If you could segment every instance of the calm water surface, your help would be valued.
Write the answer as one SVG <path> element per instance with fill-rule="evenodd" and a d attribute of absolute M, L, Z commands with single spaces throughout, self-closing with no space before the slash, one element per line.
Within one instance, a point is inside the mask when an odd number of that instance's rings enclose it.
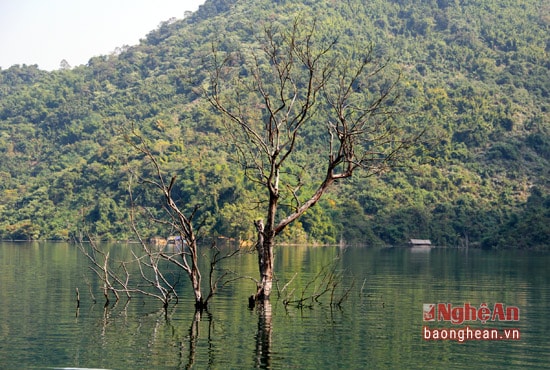
<path fill-rule="evenodd" d="M 419 251 L 404 248 L 384 249 L 317 247 L 281 247 L 277 248 L 276 267 L 280 289 L 294 277 L 282 295 L 297 298 L 307 287 L 309 291 L 320 284 L 308 285 L 324 266 L 334 266 L 345 278 L 341 285 L 342 289 L 350 289 L 348 298 L 340 309 L 330 306 L 330 297 L 326 296 L 310 308 L 285 307 L 280 299 L 273 297 L 270 305 L 260 309 L 248 310 L 246 298 L 255 290 L 251 280 L 239 280 L 222 289 L 202 316 L 194 313 L 188 281 L 181 278 L 179 304 L 170 307 L 167 319 L 159 303 L 149 298 L 139 297 L 104 308 L 98 283 L 88 268 L 88 263 L 74 245 L 59 243 L 0 243 L 0 369 L 80 367 L 118 369 L 207 368 L 217 369 L 286 368 L 313 369 L 459 368 L 546 368 L 550 362 L 550 254 L 530 252 L 490 252 L 474 250 L 438 249 Z M 423 303 L 451 303 L 456 307 L 468 302 L 473 305 L 501 303 L 520 308 L 520 322 L 486 322 L 472 321 L 459 325 L 443 322 L 423 322 Z M 427 341 L 423 339 L 423 325 L 433 328 L 463 328 L 518 329 L 521 340 L 464 341 Z M 255 255 L 244 255 L 231 260 L 224 266 L 243 275 L 257 276 Z M 125 258 L 128 254 L 128 245 L 113 245 L 113 254 Z M 80 288 L 81 305 L 77 310 L 75 288 Z M 98 300 L 94 305 L 90 290 Z"/>

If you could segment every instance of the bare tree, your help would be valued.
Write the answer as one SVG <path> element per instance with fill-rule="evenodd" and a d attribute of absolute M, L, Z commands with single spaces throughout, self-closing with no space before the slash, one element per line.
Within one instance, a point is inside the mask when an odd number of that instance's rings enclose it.
<path fill-rule="evenodd" d="M 153 297 L 161 301 L 165 310 L 172 299 L 177 298 L 174 286 L 167 280 L 159 267 L 159 258 L 142 242 L 141 244 L 148 253 L 143 256 L 138 257 L 134 251 L 131 252 L 135 259 L 131 261 L 113 261 L 111 257 L 110 251 L 106 251 L 101 248 L 89 237 L 89 243 L 80 242 L 78 245 L 83 254 L 88 258 L 91 263 L 90 269 L 95 273 L 102 283 L 102 289 L 105 300 L 105 308 L 110 304 L 109 292 L 115 297 L 115 303 L 119 301 L 122 293 L 130 300 L 133 294 L 139 294 Z M 131 281 L 131 277 L 129 265 L 137 263 L 140 273 L 141 278 L 150 286 L 155 290 L 149 290 L 141 288 L 136 282 Z"/>
<path fill-rule="evenodd" d="M 179 300 L 176 290 L 177 282 L 172 282 L 166 270 L 166 262 L 176 265 L 189 277 L 192 286 L 197 312 L 206 309 L 209 301 L 220 288 L 239 278 L 233 271 L 219 268 L 220 262 L 241 252 L 239 248 L 223 251 L 213 244 L 202 254 L 199 250 L 195 219 L 200 206 L 196 205 L 190 207 L 184 204 L 189 210 L 187 214 L 177 203 L 172 194 L 176 181 L 176 176 L 166 176 L 163 172 L 158 160 L 150 150 L 144 138 L 132 127 L 131 132 L 125 135 L 126 142 L 143 155 L 146 164 L 151 165 L 152 174 L 144 176 L 132 170 L 129 180 L 128 191 L 131 203 L 130 210 L 130 225 L 138 241 L 138 248 L 131 248 L 132 259 L 124 261 L 113 261 L 108 250 L 104 250 L 88 236 L 89 243 L 79 242 L 80 249 L 91 263 L 90 267 L 103 284 L 102 290 L 105 298 L 105 307 L 109 305 L 111 294 L 118 303 L 121 294 L 125 294 L 129 300 L 134 293 L 156 298 L 162 302 L 166 314 L 170 302 Z M 136 220 L 138 213 L 152 221 L 164 225 L 167 230 L 178 235 L 181 242 L 169 251 L 152 244 L 143 239 Z M 160 191 L 165 201 L 164 209 L 166 217 L 157 217 L 146 206 L 138 207 L 133 193 L 136 178 L 140 185 L 149 185 Z M 202 275 L 199 266 L 200 257 L 208 258 L 208 290 L 205 296 L 202 290 Z M 80 298 L 77 289 L 77 305 Z"/>
<path fill-rule="evenodd" d="M 330 295 L 329 307 L 341 307 L 342 303 L 347 299 L 354 284 L 353 283 L 347 288 L 341 287 L 341 294 L 337 296 L 337 291 L 343 278 L 341 272 L 337 272 L 336 266 L 327 265 L 320 270 L 312 280 L 308 281 L 302 289 L 300 293 L 295 296 L 295 288 L 288 292 L 283 300 L 283 304 L 287 307 L 290 305 L 294 305 L 299 308 L 309 307 L 310 309 L 316 303 L 320 303 L 321 296 Z M 289 287 L 296 274 L 279 292 L 279 296 Z"/>
<path fill-rule="evenodd" d="M 109 294 L 111 292 L 117 302 L 119 301 L 121 292 L 125 292 L 129 299 L 131 296 L 128 288 L 127 290 L 128 280 L 128 275 L 121 277 L 115 272 L 111 265 L 110 252 L 101 250 L 93 240 L 89 238 L 90 242 L 90 246 L 89 250 L 81 240 L 78 245 L 82 253 L 88 258 L 91 263 L 90 269 L 95 273 L 102 283 L 102 289 L 105 300 L 105 306 L 108 306 L 110 302 Z"/>
<path fill-rule="evenodd" d="M 162 273 L 155 265 L 159 258 L 168 261 L 185 271 L 191 282 L 195 300 L 195 308 L 199 310 L 206 309 L 209 300 L 216 292 L 218 285 L 230 272 L 224 270 L 217 278 L 214 273 L 219 263 L 225 259 L 239 253 L 239 249 L 223 254 L 215 245 L 211 245 L 211 252 L 209 268 L 209 287 L 208 294 L 204 297 L 201 285 L 202 277 L 199 265 L 200 252 L 198 246 L 194 220 L 201 205 L 195 205 L 191 207 L 191 211 L 186 214 L 172 197 L 172 191 L 176 182 L 176 176 L 171 176 L 168 183 L 157 159 L 149 149 L 145 140 L 132 128 L 132 136 L 127 138 L 127 142 L 144 155 L 146 159 L 152 166 L 154 173 L 152 178 L 137 177 L 141 183 L 151 185 L 161 192 L 165 201 L 165 210 L 169 219 L 158 219 L 149 213 L 149 217 L 156 222 L 166 225 L 167 229 L 175 230 L 181 241 L 181 245 L 172 253 L 152 251 L 151 247 L 143 241 L 132 216 L 132 227 L 139 240 L 144 252 L 143 258 L 147 258 L 147 262 L 142 262 L 140 266 L 144 264 L 155 271 L 154 280 L 149 280 L 142 272 L 142 277 L 156 287 L 163 285 L 158 283 L 166 283 Z M 132 199 L 132 210 L 136 209 L 132 195 L 131 186 L 129 192 Z M 166 294 L 171 293 L 166 290 Z"/>
<path fill-rule="evenodd" d="M 399 76 L 390 80 L 383 78 L 386 65 L 375 60 L 372 46 L 363 52 L 354 49 L 350 54 L 339 49 L 337 39 L 324 40 L 314 21 L 309 23 L 297 18 L 288 31 L 272 26 L 265 27 L 256 49 L 222 53 L 216 50 L 212 52 L 211 79 L 200 90 L 215 109 L 222 113 L 229 137 L 250 180 L 257 182 L 266 192 L 265 220 L 255 221 L 258 237 L 256 246 L 259 260 L 260 282 L 252 301 L 268 299 L 272 291 L 275 237 L 318 202 L 334 182 L 351 177 L 359 168 L 368 176 L 379 174 L 398 165 L 404 152 L 414 144 L 420 134 L 407 134 L 395 121 L 395 89 Z M 305 152 L 304 140 L 309 134 L 325 138 L 325 152 L 315 158 Z M 323 169 L 316 171 L 311 164 L 320 162 Z M 307 186 L 315 191 L 306 191 L 304 178 L 311 178 Z M 314 172 L 321 175 L 314 179 Z"/>

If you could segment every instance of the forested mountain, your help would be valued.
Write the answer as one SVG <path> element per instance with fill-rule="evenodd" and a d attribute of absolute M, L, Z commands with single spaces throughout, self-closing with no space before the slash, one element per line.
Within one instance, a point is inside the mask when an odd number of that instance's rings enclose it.
<path fill-rule="evenodd" d="M 254 237 L 253 220 L 258 214 L 256 201 L 262 198 L 235 159 L 221 129 L 221 118 L 195 89 L 209 76 L 206 60 L 213 50 L 245 50 L 254 46 L 263 25 L 274 24 L 284 28 L 298 18 L 315 18 L 318 29 L 326 38 L 335 38 L 342 50 L 362 50 L 373 45 L 375 58 L 387 62 L 386 72 L 401 76 L 398 86 L 402 125 L 425 128 L 423 143 L 405 166 L 378 177 L 357 176 L 338 185 L 286 232 L 287 241 L 330 243 L 401 244 L 414 237 L 429 238 L 437 245 L 495 248 L 550 248 L 550 4 L 543 0 L 381 0 L 363 1 L 209 0 L 193 14 L 161 24 L 136 46 L 124 46 L 110 55 L 92 57 L 86 65 L 46 73 L 35 66 L 13 66 L 0 72 L 0 239 L 67 239 L 89 233 L 97 238 L 116 240 L 134 238 L 129 226 L 130 186 L 136 205 L 149 207 L 153 213 L 162 211 L 162 194 L 135 181 L 132 172 L 147 176 L 149 168 L 126 140 L 132 127 L 146 140 L 168 176 L 177 175 L 175 194 L 190 209 L 198 203 L 203 234 L 245 240 Z M 156 223 L 142 219 L 139 226 L 145 236 L 170 233 Z M 324 143 L 313 135 L 304 139 L 312 154 Z"/>

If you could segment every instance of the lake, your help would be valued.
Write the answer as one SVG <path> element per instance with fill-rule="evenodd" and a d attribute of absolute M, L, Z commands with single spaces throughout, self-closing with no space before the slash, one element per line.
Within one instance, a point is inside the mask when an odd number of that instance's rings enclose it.
<path fill-rule="evenodd" d="M 175 270 L 172 276 L 178 282 L 179 304 L 170 306 L 166 317 L 159 302 L 146 296 L 105 306 L 99 283 L 89 268 L 89 263 L 75 245 L 63 243 L 22 243 L 0 242 L 0 369 L 33 368 L 174 369 L 178 368 L 247 369 L 258 368 L 341 369 L 512 368 L 547 368 L 550 361 L 550 254 L 536 252 L 445 249 L 307 247 L 277 246 L 275 267 L 280 297 L 275 291 L 269 305 L 251 310 L 247 306 L 247 297 L 254 292 L 254 283 L 248 279 L 238 279 L 223 287 L 210 303 L 208 312 L 195 313 L 188 281 Z M 320 288 L 324 270 L 336 272 L 341 279 L 333 296 L 332 303 L 347 295 L 340 306 L 331 305 L 330 292 L 319 298 L 319 303 L 306 300 L 303 307 L 282 304 L 284 299 L 296 299 Z M 242 276 L 257 277 L 256 255 L 244 254 L 226 261 L 224 266 Z M 120 258 L 128 257 L 129 245 L 118 244 L 108 246 Z M 479 340 L 496 332 L 499 340 Z M 80 293 L 80 308 L 76 301 L 76 287 Z"/>

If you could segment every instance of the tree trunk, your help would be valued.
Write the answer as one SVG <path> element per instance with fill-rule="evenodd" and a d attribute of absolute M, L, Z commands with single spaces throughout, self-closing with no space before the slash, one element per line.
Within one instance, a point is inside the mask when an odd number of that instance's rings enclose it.
<path fill-rule="evenodd" d="M 191 278 L 194 291 L 195 301 L 195 308 L 199 310 L 207 309 L 206 308 L 206 302 L 204 302 L 201 291 L 200 282 L 200 274 L 198 270 L 199 269 L 194 268 Z"/>
<path fill-rule="evenodd" d="M 261 248 L 258 252 L 260 260 L 260 264 L 259 266 L 261 279 L 260 284 L 260 288 L 257 294 L 257 298 L 260 300 L 265 300 L 269 299 L 272 290 L 274 257 L 273 254 L 273 237 L 268 237 L 270 238 L 265 238 L 263 243 L 261 244 Z"/>
<path fill-rule="evenodd" d="M 191 253 L 191 261 L 190 278 L 192 285 L 194 293 L 195 299 L 195 309 L 200 310 L 206 309 L 207 303 L 203 299 L 201 289 L 201 276 L 200 271 L 198 267 L 198 248 L 196 243 L 194 240 L 194 235 L 190 235 L 189 239 L 193 242 L 188 244 L 190 255 Z M 186 246 L 182 245 L 182 253 L 184 253 L 184 247 Z"/>
<path fill-rule="evenodd" d="M 254 222 L 258 232 L 258 239 L 256 247 L 258 255 L 258 263 L 260 275 L 260 281 L 257 292 L 252 298 L 250 302 L 252 306 L 254 301 L 264 301 L 269 299 L 272 290 L 273 278 L 273 271 L 274 257 L 273 253 L 274 237 L 274 233 L 270 230 L 265 231 L 263 221 L 259 220 Z"/>

